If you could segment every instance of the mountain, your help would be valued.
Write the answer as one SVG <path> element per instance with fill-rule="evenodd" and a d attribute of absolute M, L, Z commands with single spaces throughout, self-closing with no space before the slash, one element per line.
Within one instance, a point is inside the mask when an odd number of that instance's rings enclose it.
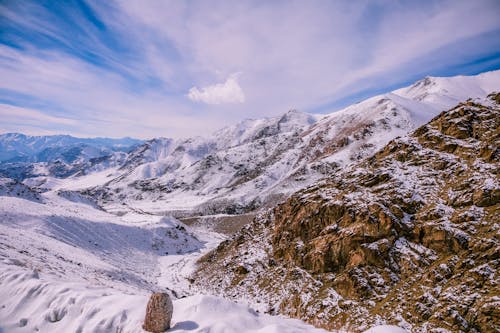
<path fill-rule="evenodd" d="M 498 290 L 498 271 L 500 248 L 497 237 L 500 208 L 500 186 L 498 178 L 500 131 L 500 94 L 496 93 L 483 100 L 469 100 L 441 113 L 410 135 L 392 140 L 374 155 L 360 162 L 352 164 L 310 187 L 293 194 L 289 199 L 257 217 L 254 222 L 202 258 L 193 280 L 200 290 L 207 290 L 234 299 L 243 299 L 257 309 L 270 313 L 278 313 L 299 318 L 320 327 L 360 332 L 373 324 L 386 322 L 396 324 L 414 332 L 493 332 L 499 329 Z M 406 92 L 416 91 L 424 83 L 418 83 L 412 88 L 406 88 Z M 425 93 L 425 98 L 439 99 Z"/>
<path fill-rule="evenodd" d="M 100 202 L 108 209 L 114 209 L 113 204 L 118 201 L 125 203 L 133 208 L 161 213 L 165 206 L 158 204 L 151 205 L 150 202 L 162 202 L 168 205 L 168 210 L 197 210 L 204 213 L 224 212 L 235 214 L 256 208 L 260 203 L 253 202 L 255 197 L 249 193 L 269 191 L 293 167 L 292 162 L 298 155 L 298 150 L 294 147 L 300 139 L 300 134 L 317 120 L 312 116 L 293 110 L 280 117 L 245 121 L 232 127 L 225 128 L 206 138 L 198 137 L 180 140 L 158 139 L 147 142 L 129 154 L 129 158 L 115 175 L 105 186 L 96 188 L 95 192 L 106 193 L 106 201 Z M 159 211 L 150 206 L 158 206 Z"/>
<path fill-rule="evenodd" d="M 140 140 L 129 138 L 116 139 L 104 138 L 78 138 L 67 135 L 37 136 L 29 136 L 17 133 L 0 134 L 0 174 L 20 180 L 40 175 L 50 175 L 58 177 L 66 177 L 84 169 L 90 168 L 98 163 L 105 167 L 109 167 L 109 161 L 120 159 L 125 152 L 144 142 Z M 113 153 L 117 155 L 112 157 Z"/>
<path fill-rule="evenodd" d="M 461 76 L 446 78 L 427 77 L 408 87 L 377 96 L 325 116 L 312 115 L 292 110 L 280 117 L 244 121 L 236 125 L 222 129 L 207 137 L 196 137 L 184 140 L 156 139 L 145 143 L 130 153 L 121 168 L 108 178 L 106 183 L 91 190 L 106 209 L 118 212 L 128 209 L 136 209 L 161 214 L 167 213 L 199 215 L 224 213 L 237 214 L 252 211 L 259 207 L 271 206 L 298 190 L 308 186 L 328 175 L 371 155 L 394 138 L 406 134 L 429 120 L 442 111 L 466 99 L 484 97 L 500 85 L 500 70 L 473 76 Z"/>
<path fill-rule="evenodd" d="M 29 136 L 18 133 L 9 133 L 0 135 L 0 163 L 23 162 L 49 162 L 56 159 L 60 159 L 66 162 L 70 163 L 74 161 L 82 155 L 88 158 L 99 157 L 113 151 L 127 151 L 132 147 L 143 142 L 140 140 L 129 138 L 114 139 L 108 138 L 78 138 L 67 135 L 35 136 Z"/>
<path fill-rule="evenodd" d="M 140 332 L 149 292 L 164 291 L 172 297 L 175 309 L 173 331 L 250 332 L 324 332 L 319 327 L 357 332 L 382 323 L 399 325 L 375 327 L 366 332 L 405 332 L 400 327 L 416 332 L 498 331 L 498 202 L 500 198 L 498 179 L 499 95 L 485 96 L 500 86 L 500 70 L 471 77 L 426 78 L 408 87 L 377 96 L 323 117 L 292 110 L 279 117 L 248 120 L 206 136 L 183 139 L 156 138 L 129 148 L 65 137 L 36 138 L 13 134 L 4 136 L 3 156 L 16 153 L 0 164 L 0 299 L 0 332 L 47 331 Z M 268 315 L 278 313 L 302 319 L 309 323 Z M 220 296 L 201 296 L 211 292 Z"/>

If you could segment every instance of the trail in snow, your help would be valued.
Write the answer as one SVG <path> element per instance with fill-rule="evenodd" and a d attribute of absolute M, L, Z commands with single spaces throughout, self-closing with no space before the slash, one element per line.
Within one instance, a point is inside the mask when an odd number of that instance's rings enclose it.
<path fill-rule="evenodd" d="M 209 230 L 205 228 L 197 228 L 195 227 L 190 229 L 193 233 L 204 245 L 195 251 L 183 254 L 158 257 L 158 261 L 160 272 L 157 279 L 158 286 L 172 288 L 175 292 L 177 297 L 191 296 L 193 293 L 190 286 L 189 277 L 195 268 L 195 264 L 198 259 L 206 253 L 213 249 L 222 241 L 227 237 L 223 235 Z"/>

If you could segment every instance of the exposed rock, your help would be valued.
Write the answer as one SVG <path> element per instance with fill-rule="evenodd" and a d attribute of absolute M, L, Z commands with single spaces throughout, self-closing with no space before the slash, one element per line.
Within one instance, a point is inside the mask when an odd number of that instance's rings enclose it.
<path fill-rule="evenodd" d="M 369 159 L 339 172 L 311 187 L 298 192 L 270 211 L 257 217 L 254 222 L 200 261 L 199 271 L 195 274 L 198 285 L 233 298 L 243 297 L 254 306 L 270 313 L 279 313 L 299 318 L 326 329 L 362 331 L 372 324 L 383 322 L 402 325 L 414 332 L 487 332 L 500 330 L 498 274 L 500 247 L 498 236 L 498 218 L 500 214 L 499 156 L 492 147 L 498 147 L 500 142 L 500 110 L 494 98 L 483 105 L 469 101 L 437 116 L 428 124 L 416 130 L 412 136 L 394 140 Z M 237 268 L 242 262 L 246 262 L 247 274 L 239 274 Z M 228 272 L 224 278 L 220 278 L 220 271 Z"/>
<path fill-rule="evenodd" d="M 164 293 L 153 293 L 151 296 L 147 306 L 146 314 L 143 326 L 143 329 L 149 332 L 158 333 L 164 332 L 170 328 L 170 324 L 173 312 L 173 305 L 171 300 L 168 294 Z"/>

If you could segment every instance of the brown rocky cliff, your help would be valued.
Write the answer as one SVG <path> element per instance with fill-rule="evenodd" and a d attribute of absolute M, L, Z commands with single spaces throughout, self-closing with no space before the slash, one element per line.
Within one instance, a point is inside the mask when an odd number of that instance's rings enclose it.
<path fill-rule="evenodd" d="M 269 312 L 280 312 L 329 329 L 338 328 L 360 331 L 372 323 L 383 321 L 406 326 L 416 332 L 439 330 L 455 332 L 487 332 L 500 330 L 498 306 L 498 272 L 500 252 L 498 225 L 500 205 L 499 166 L 500 110 L 495 101 L 499 95 L 494 95 L 483 105 L 469 101 L 439 115 L 409 137 L 394 140 L 372 157 L 310 188 L 299 192 L 245 229 L 232 241 L 227 242 L 205 258 L 196 277 L 200 285 L 211 284 L 214 290 L 234 298 L 243 297 L 267 303 Z M 207 269 L 242 266 L 246 267 L 245 275 L 234 269 L 223 280 Z"/>

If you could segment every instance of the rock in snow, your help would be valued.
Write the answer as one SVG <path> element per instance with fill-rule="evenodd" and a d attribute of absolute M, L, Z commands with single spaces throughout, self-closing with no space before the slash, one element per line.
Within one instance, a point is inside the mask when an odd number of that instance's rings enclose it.
<path fill-rule="evenodd" d="M 156 333 L 161 333 L 169 329 L 172 316 L 173 312 L 173 305 L 171 299 L 167 293 L 153 293 L 151 296 L 147 306 L 146 315 L 143 327 L 146 331 Z"/>

